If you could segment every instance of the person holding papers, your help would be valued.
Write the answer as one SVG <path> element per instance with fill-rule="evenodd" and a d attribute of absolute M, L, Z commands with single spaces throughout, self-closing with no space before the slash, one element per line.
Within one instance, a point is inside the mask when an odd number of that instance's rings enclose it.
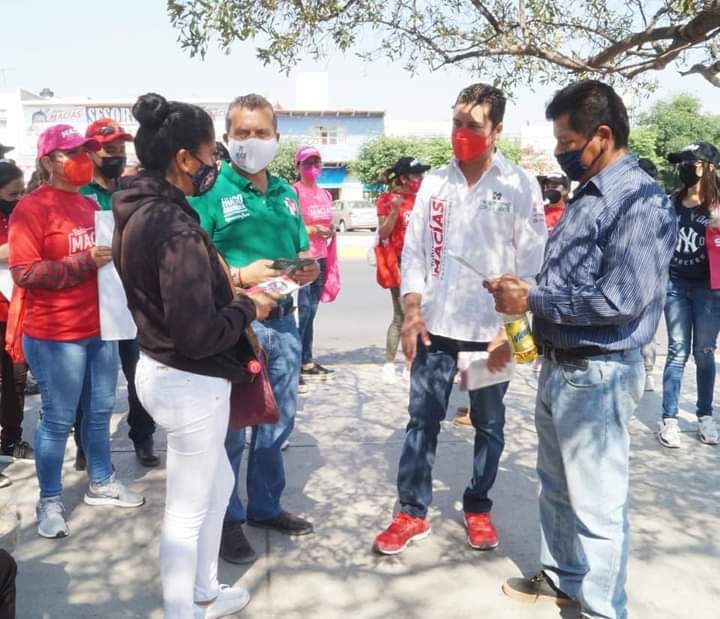
<path fill-rule="evenodd" d="M 13 303 L 19 305 L 18 315 L 22 316 L 23 350 L 39 386 L 42 402 L 42 412 L 35 440 L 37 474 L 40 488 L 40 499 L 37 505 L 38 532 L 42 537 L 59 538 L 69 535 L 62 500 L 62 468 L 67 438 L 73 426 L 78 402 L 83 408 L 82 436 L 87 458 L 90 482 L 84 498 L 86 504 L 140 507 L 145 498 L 129 490 L 116 480 L 111 461 L 109 423 L 114 404 L 119 365 L 117 344 L 100 339 L 97 271 L 111 260 L 111 248 L 95 245 L 95 215 L 97 204 L 79 193 L 79 189 L 92 179 L 93 165 L 87 153 L 101 148 L 97 140 L 85 138 L 69 125 L 54 125 L 39 135 L 37 159 L 47 175 L 47 181 L 18 202 L 10 219 L 9 244 L 9 265 L 15 285 L 22 289 Z"/>

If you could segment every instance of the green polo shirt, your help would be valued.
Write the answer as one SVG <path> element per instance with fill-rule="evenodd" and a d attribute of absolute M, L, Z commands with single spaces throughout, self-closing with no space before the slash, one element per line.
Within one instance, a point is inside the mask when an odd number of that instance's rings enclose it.
<path fill-rule="evenodd" d="M 80 188 L 80 193 L 96 201 L 100 207 L 100 209 L 106 211 L 111 210 L 112 204 L 111 198 L 113 192 L 106 190 L 105 188 L 93 181 L 93 182 Z"/>
<path fill-rule="evenodd" d="M 188 199 L 193 208 L 199 213 L 202 227 L 208 232 L 217 248 L 225 258 L 231 267 L 241 268 L 261 259 L 296 259 L 299 252 L 309 249 L 309 241 L 299 207 L 297 194 L 287 182 L 268 173 L 268 189 L 266 195 L 227 163 L 223 162 L 216 182 L 212 189 L 202 196 Z"/>

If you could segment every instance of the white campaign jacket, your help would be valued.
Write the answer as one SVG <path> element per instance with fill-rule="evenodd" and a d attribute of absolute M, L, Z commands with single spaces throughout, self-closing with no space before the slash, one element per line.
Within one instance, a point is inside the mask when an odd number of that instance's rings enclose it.
<path fill-rule="evenodd" d="M 495 337 L 501 324 L 500 318 L 495 311 L 493 298 L 482 286 L 483 278 L 450 256 L 458 255 L 486 277 L 511 273 L 533 282 L 542 264 L 547 233 L 540 187 L 536 179 L 509 161 L 498 150 L 491 166 L 474 186 L 469 187 L 456 161 L 441 169 L 426 176 L 419 191 L 406 235 L 402 259 L 401 294 L 416 293 L 422 294 L 422 309 L 427 328 L 433 334 L 464 341 L 489 342 Z"/>

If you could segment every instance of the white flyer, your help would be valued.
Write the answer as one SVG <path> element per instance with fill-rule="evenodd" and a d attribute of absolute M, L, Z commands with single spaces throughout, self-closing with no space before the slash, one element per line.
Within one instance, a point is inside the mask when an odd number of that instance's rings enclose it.
<path fill-rule="evenodd" d="M 461 377 L 461 391 L 472 391 L 500 383 L 510 381 L 516 368 L 516 363 L 514 359 L 501 370 L 497 372 L 492 372 L 488 367 L 488 361 L 489 353 L 484 351 L 473 352 L 467 351 L 461 351 L 458 356 L 458 367 Z"/>
<path fill-rule="evenodd" d="M 14 283 L 10 271 L 6 263 L 0 266 L 0 292 L 9 302 L 11 299 Z"/>
<path fill-rule="evenodd" d="M 110 262 L 98 270 L 98 284 L 100 319 L 101 339 L 108 341 L 114 341 L 135 339 L 137 333 L 137 329 L 131 314 L 127 306 L 127 298 L 121 281 L 114 264 Z M 95 225 L 96 245 L 101 246 L 111 246 L 114 227 L 114 219 L 111 211 L 96 211 Z"/>

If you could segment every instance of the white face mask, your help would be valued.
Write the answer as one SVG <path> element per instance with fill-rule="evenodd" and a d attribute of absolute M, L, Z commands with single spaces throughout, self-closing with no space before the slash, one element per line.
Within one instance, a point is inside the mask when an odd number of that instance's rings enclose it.
<path fill-rule="evenodd" d="M 228 143 L 228 151 L 233 162 L 242 170 L 250 174 L 254 174 L 266 169 L 275 157 L 278 149 L 278 140 L 274 137 L 268 140 L 256 138 L 250 138 L 242 141 L 229 138 Z"/>

